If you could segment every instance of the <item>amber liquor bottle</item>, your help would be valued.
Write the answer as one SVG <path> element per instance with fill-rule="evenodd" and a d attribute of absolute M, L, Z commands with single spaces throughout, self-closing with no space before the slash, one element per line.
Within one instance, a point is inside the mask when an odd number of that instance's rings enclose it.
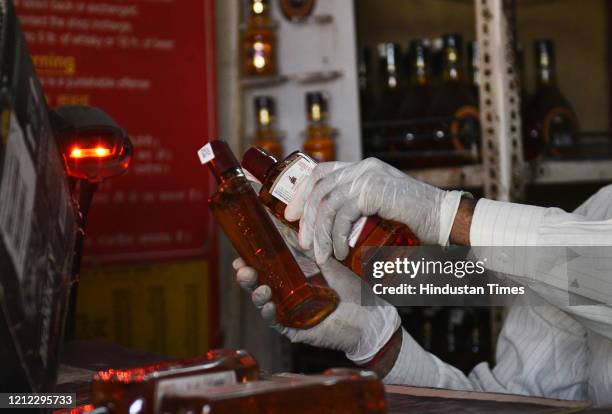
<path fill-rule="evenodd" d="M 526 108 L 525 115 L 524 150 L 526 160 L 532 160 L 542 153 L 554 156 L 566 155 L 571 151 L 576 143 L 578 128 L 578 122 L 574 111 L 569 103 L 557 85 L 554 46 L 552 40 L 536 40 L 535 45 L 536 75 L 536 89 Z"/>
<path fill-rule="evenodd" d="M 478 150 L 480 146 L 480 124 L 477 98 L 473 93 L 473 89 L 463 81 L 462 42 L 462 35 L 454 34 L 443 35 L 443 51 L 442 82 L 432 101 L 429 111 L 430 116 L 449 118 L 449 122 L 435 132 L 437 148 L 447 150 L 467 150 L 470 159 L 475 161 L 478 156 Z"/>
<path fill-rule="evenodd" d="M 334 138 L 335 133 L 328 123 L 328 101 L 325 95 L 321 92 L 310 92 L 306 94 L 307 125 L 306 136 L 303 147 L 305 153 L 320 162 L 334 161 L 336 157 Z"/>
<path fill-rule="evenodd" d="M 286 206 L 293 198 L 298 185 L 304 179 L 311 173 L 317 163 L 305 154 L 299 151 L 294 152 L 280 162 L 260 148 L 252 147 L 244 155 L 242 161 L 243 168 L 263 184 L 258 197 L 264 205 L 281 221 L 295 230 L 299 230 L 299 221 L 290 222 L 285 219 L 284 214 Z M 383 220 L 376 216 L 363 217 L 356 222 L 349 236 L 350 251 L 348 256 L 342 263 L 359 275 L 363 275 L 362 266 L 369 256 L 375 254 L 375 249 L 365 249 L 367 247 L 403 246 L 413 246 L 419 244 L 419 240 L 403 223 L 387 220 Z M 362 256 L 367 251 L 367 257 Z"/>
<path fill-rule="evenodd" d="M 245 351 L 239 350 L 220 349 L 209 351 L 206 355 L 186 359 L 160 362 L 156 364 L 126 369 L 111 369 L 96 373 L 93 378 L 91 396 L 91 403 L 97 407 L 105 407 L 108 413 L 126 413 L 130 412 L 147 413 L 157 412 L 158 405 L 165 394 L 177 389 L 203 388 L 215 386 L 241 383 L 259 379 L 259 369 L 256 360 Z"/>
<path fill-rule="evenodd" d="M 386 412 L 385 394 L 383 385 L 372 372 L 353 369 L 329 369 L 321 375 L 302 376 L 293 374 L 273 376 L 264 380 L 214 389 L 205 389 L 201 391 L 191 390 L 178 391 L 165 397 L 161 405 L 161 413 L 186 413 L 229 414 L 241 413 L 260 414 L 283 414 L 288 413 L 299 414 L 324 413 L 347 414 L 381 414 Z"/>
<path fill-rule="evenodd" d="M 258 96 L 254 98 L 254 106 L 256 122 L 256 127 L 253 139 L 253 145 L 260 147 L 276 157 L 281 158 L 283 154 L 283 148 L 281 143 L 282 135 L 276 128 L 276 111 L 274 99 L 269 96 Z"/>
<path fill-rule="evenodd" d="M 198 152 L 201 162 L 207 164 L 219 185 L 218 189 L 210 198 L 209 205 L 214 217 L 232 243 L 234 247 L 247 264 L 257 270 L 260 284 L 268 285 L 272 291 L 272 299 L 276 306 L 276 317 L 278 322 L 285 326 L 301 329 L 307 329 L 319 323 L 335 309 L 338 303 L 338 298 L 334 290 L 321 286 L 309 284 L 295 259 L 243 173 L 238 162 L 225 141 L 216 140 L 210 142 Z"/>
<path fill-rule="evenodd" d="M 269 0 L 248 0 L 249 7 L 247 14 L 246 28 L 243 33 L 242 38 L 242 71 L 244 76 L 273 76 L 277 74 L 275 25 L 270 17 Z"/>

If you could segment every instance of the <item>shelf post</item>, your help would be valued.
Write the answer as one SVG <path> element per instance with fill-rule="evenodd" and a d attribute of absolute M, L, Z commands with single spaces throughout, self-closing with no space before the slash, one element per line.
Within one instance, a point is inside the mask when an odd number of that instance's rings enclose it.
<path fill-rule="evenodd" d="M 481 80 L 479 94 L 480 95 L 483 173 L 484 177 L 484 194 L 488 198 L 504 201 L 519 200 L 523 198 L 525 188 L 521 132 L 520 87 L 515 54 L 515 32 L 516 0 L 475 0 L 476 22 L 476 29 L 479 52 Z"/>

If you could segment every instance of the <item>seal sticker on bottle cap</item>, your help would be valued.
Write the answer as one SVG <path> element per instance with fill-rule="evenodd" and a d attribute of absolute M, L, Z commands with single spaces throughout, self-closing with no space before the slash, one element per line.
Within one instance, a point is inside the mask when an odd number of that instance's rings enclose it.
<path fill-rule="evenodd" d="M 214 153 L 212 149 L 212 147 L 210 143 L 208 143 L 198 151 L 198 156 L 200 160 L 201 164 L 205 164 L 209 162 L 215 158 Z"/>

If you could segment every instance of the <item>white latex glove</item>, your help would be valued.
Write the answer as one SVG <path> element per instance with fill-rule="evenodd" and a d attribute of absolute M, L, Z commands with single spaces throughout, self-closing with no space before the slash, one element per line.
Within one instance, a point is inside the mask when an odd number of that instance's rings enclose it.
<path fill-rule="evenodd" d="M 265 284 L 256 288 L 258 276 L 254 268 L 248 267 L 242 259 L 238 258 L 233 263 L 238 283 L 246 290 L 252 292 L 252 301 L 261 311 L 262 317 L 276 330 L 293 342 L 298 342 L 320 347 L 344 351 L 349 359 L 358 364 L 368 363 L 388 341 L 400 325 L 400 318 L 395 308 L 371 293 L 375 306 L 361 306 L 363 280 L 332 258 L 320 269 L 330 287 L 336 291 L 341 301 L 336 310 L 320 323 L 311 329 L 300 330 L 282 326 L 275 320 L 275 306 L 271 299 L 271 288 Z M 372 292 L 368 287 L 364 292 Z"/>
<path fill-rule="evenodd" d="M 299 244 L 304 250 L 313 248 L 317 263 L 324 263 L 333 253 L 337 259 L 343 260 L 349 253 L 348 237 L 354 222 L 363 216 L 377 215 L 384 219 L 393 220 L 406 224 L 424 244 L 447 244 L 454 219 L 463 193 L 458 191 L 445 191 L 414 179 L 393 167 L 375 158 L 369 158 L 360 162 L 350 163 L 331 162 L 318 164 L 309 177 L 301 182 L 295 195 L 285 210 L 285 218 L 290 221 L 300 220 Z"/>

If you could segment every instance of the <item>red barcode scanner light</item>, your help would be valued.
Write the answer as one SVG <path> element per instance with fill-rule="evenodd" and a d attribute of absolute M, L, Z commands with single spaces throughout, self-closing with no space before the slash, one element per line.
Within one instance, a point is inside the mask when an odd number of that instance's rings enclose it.
<path fill-rule="evenodd" d="M 133 151 L 131 142 L 125 131 L 116 124 L 113 119 L 100 109 L 94 107 L 80 106 L 63 106 L 53 110 L 52 115 L 56 132 L 59 139 L 63 157 L 68 175 L 75 178 L 86 180 L 93 183 L 98 183 L 108 178 L 122 174 L 129 168 Z"/>
<path fill-rule="evenodd" d="M 111 117 L 98 108 L 85 106 L 63 106 L 50 111 L 53 128 L 59 144 L 73 197 L 78 200 L 79 218 L 79 229 L 76 240 L 73 261 L 69 307 L 66 319 L 65 337 L 73 340 L 75 329 L 77 291 L 85 230 L 89 209 L 98 186 L 103 180 L 125 173 L 129 167 L 133 151 L 131 142 L 125 131 L 117 125 Z"/>

